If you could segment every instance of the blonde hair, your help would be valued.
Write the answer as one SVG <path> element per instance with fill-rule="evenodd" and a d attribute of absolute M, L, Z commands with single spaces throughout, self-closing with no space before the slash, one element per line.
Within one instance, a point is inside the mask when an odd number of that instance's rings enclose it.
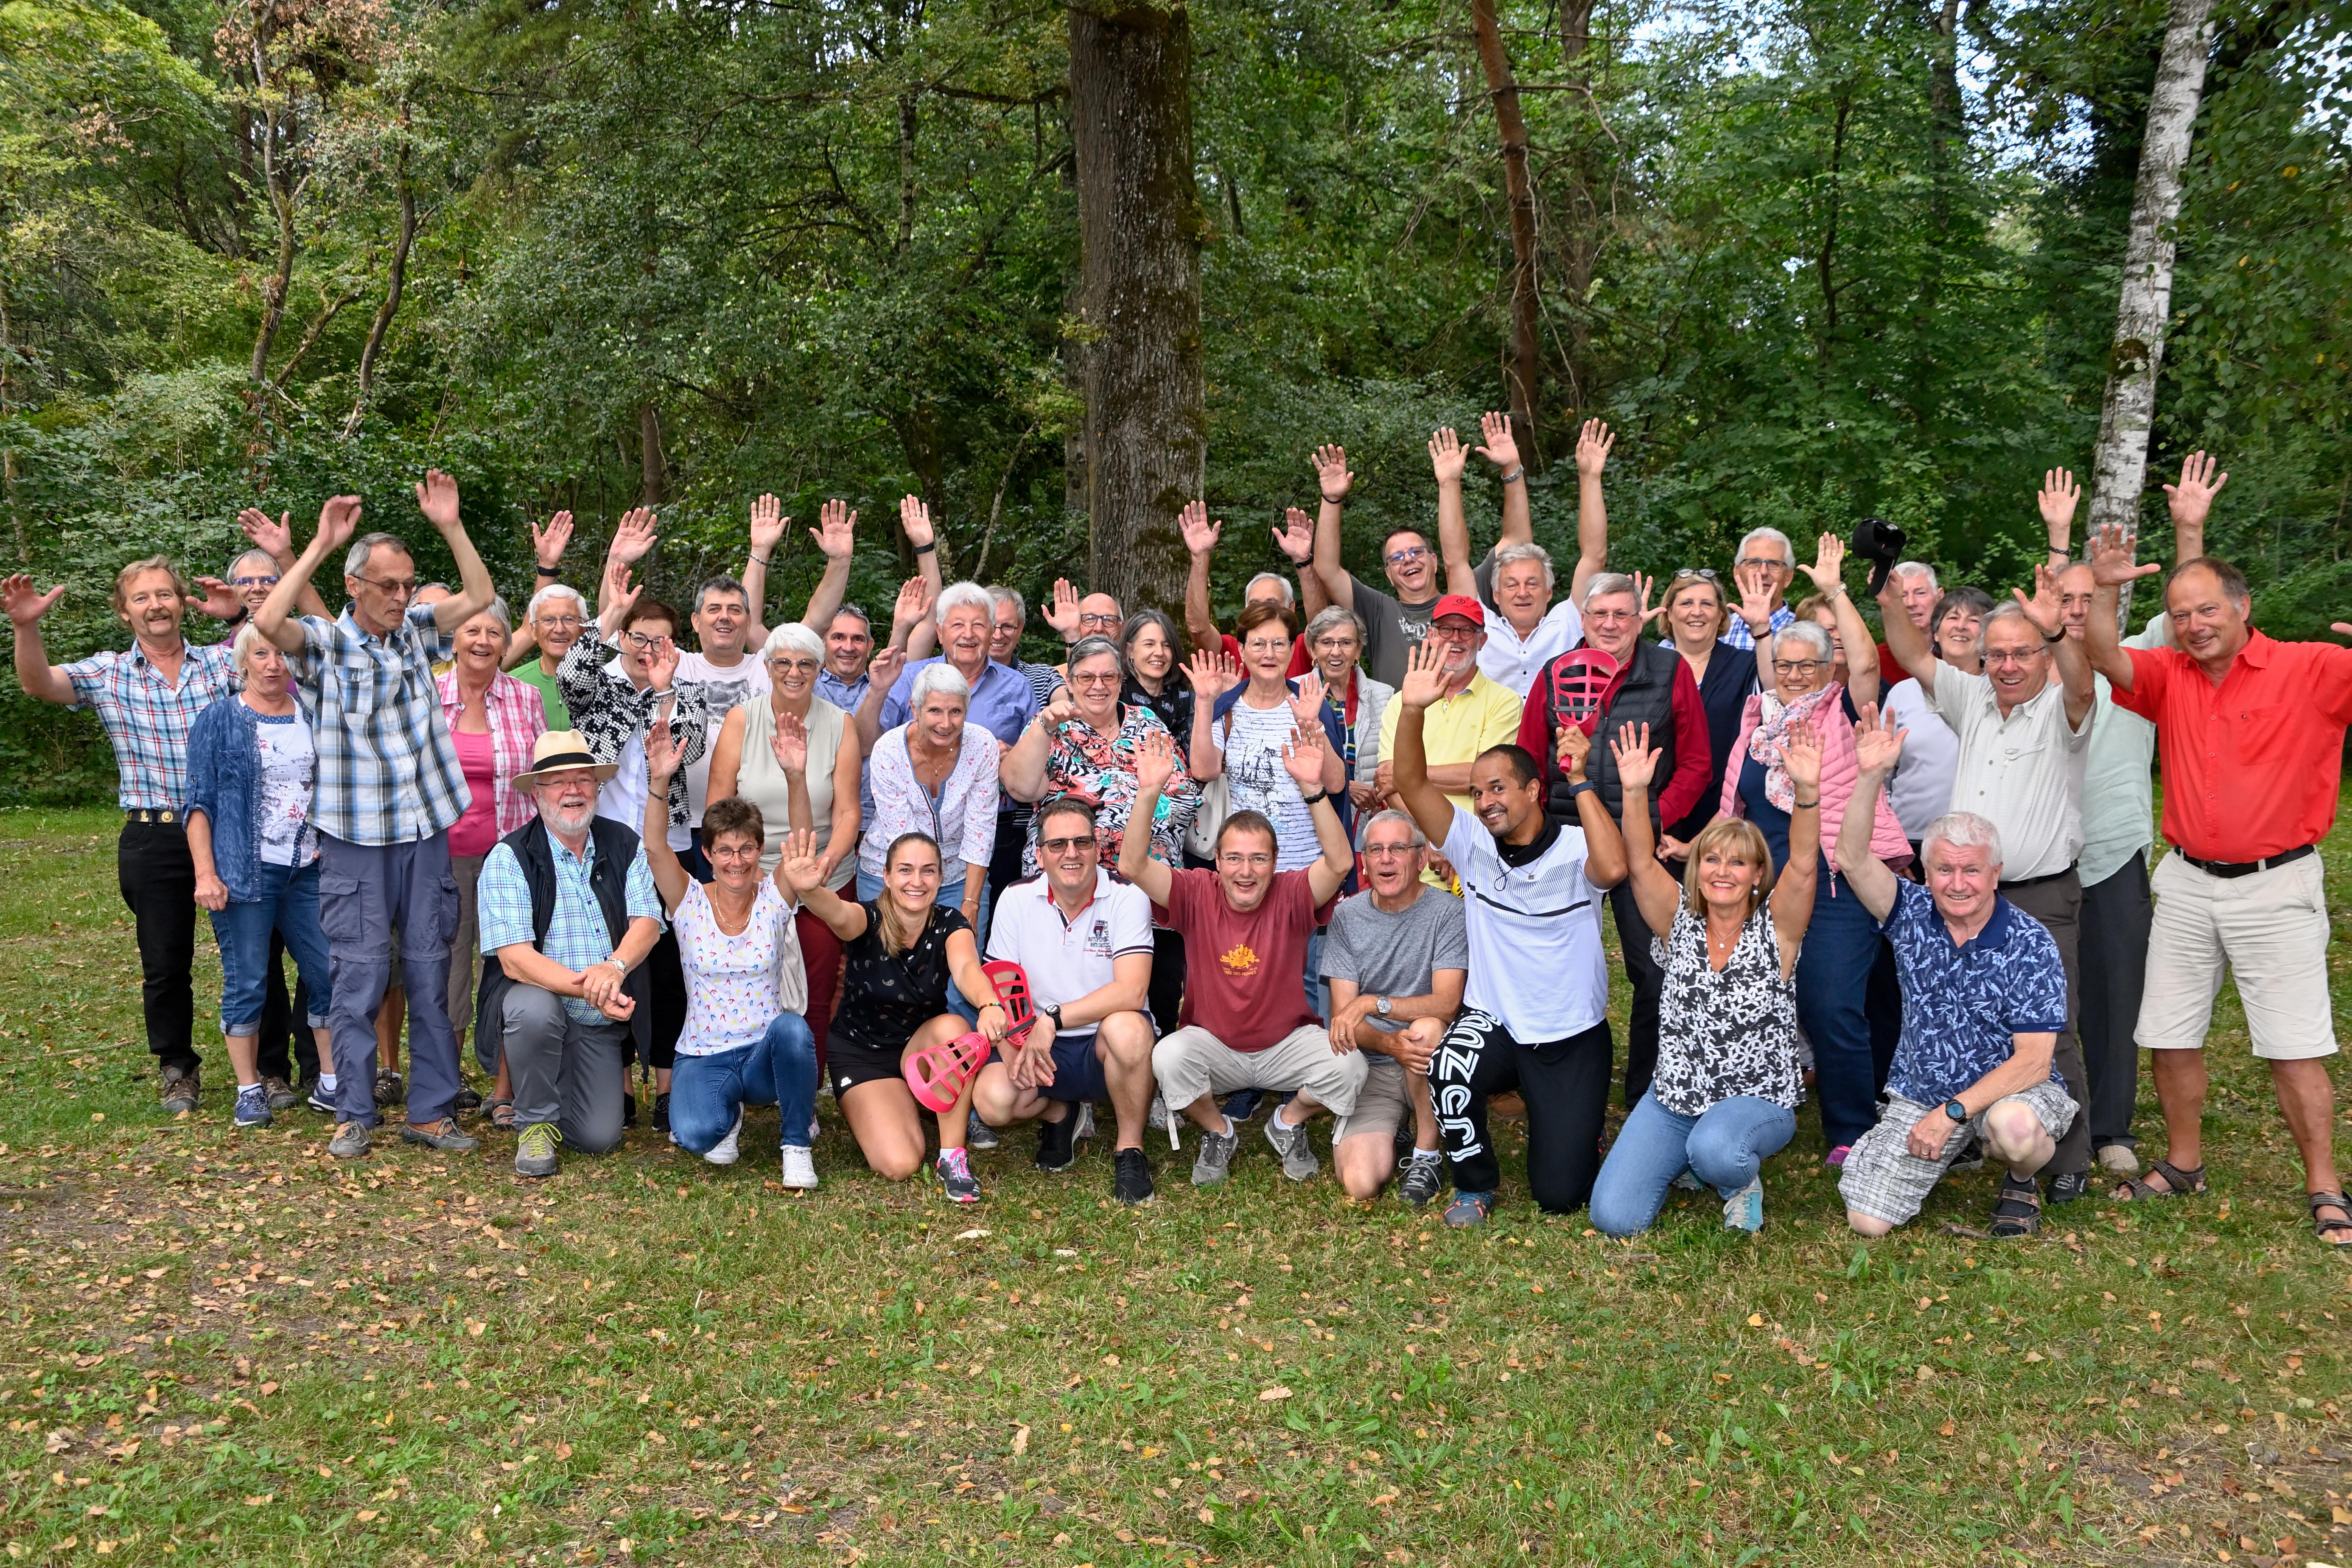
<path fill-rule="evenodd" d="M 231 671 L 242 680 L 247 677 L 247 662 L 251 654 L 257 647 L 265 645 L 275 647 L 254 623 L 247 621 L 236 633 L 232 644 L 230 660 Z"/>
<path fill-rule="evenodd" d="M 1708 910 L 1701 882 L 1704 857 L 1728 845 L 1761 869 L 1761 879 L 1752 896 L 1749 914 L 1769 896 L 1774 878 L 1772 858 L 1769 842 L 1756 824 L 1743 817 L 1718 817 L 1703 827 L 1691 842 L 1684 877 L 1685 902 L 1691 912 L 1703 918 Z"/>
<path fill-rule="evenodd" d="M 880 942 L 887 953 L 894 959 L 901 956 L 920 939 L 937 910 L 936 901 L 925 910 L 920 921 L 909 922 L 900 910 L 886 882 L 879 897 L 875 900 Z M 890 843 L 884 858 L 885 876 L 899 850 L 911 843 L 919 843 L 930 847 L 944 874 L 944 857 L 936 840 L 928 834 L 917 831 L 901 834 Z"/>
<path fill-rule="evenodd" d="M 171 578 L 176 595 L 184 601 L 191 596 L 190 585 L 179 572 L 170 556 L 160 553 L 131 562 L 118 573 L 111 597 L 113 608 L 119 616 L 128 614 L 128 590 L 131 584 L 139 574 L 160 570 Z"/>

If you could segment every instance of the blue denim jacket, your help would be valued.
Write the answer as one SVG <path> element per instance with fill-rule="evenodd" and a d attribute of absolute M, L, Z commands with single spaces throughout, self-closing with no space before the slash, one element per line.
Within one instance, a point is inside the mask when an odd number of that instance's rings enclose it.
<path fill-rule="evenodd" d="M 190 727 L 186 747 L 190 795 L 185 808 L 190 814 L 201 810 L 209 820 L 215 868 L 233 902 L 251 902 L 262 897 L 260 842 L 257 823 L 260 810 L 261 775 L 257 719 L 234 691 L 207 705 Z"/>

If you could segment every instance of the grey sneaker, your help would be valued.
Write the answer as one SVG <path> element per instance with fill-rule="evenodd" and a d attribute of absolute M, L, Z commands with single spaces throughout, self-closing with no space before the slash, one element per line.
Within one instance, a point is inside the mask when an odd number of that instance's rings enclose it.
<path fill-rule="evenodd" d="M 329 1146 L 329 1152 L 335 1158 L 352 1161 L 369 1154 L 372 1142 L 369 1128 L 356 1121 L 341 1122 Z"/>
<path fill-rule="evenodd" d="M 461 1131 L 454 1117 L 446 1117 L 436 1121 L 423 1125 L 405 1122 L 401 1126 L 400 1136 L 404 1142 L 427 1146 L 447 1152 L 471 1152 L 479 1147 L 478 1140 Z"/>
<path fill-rule="evenodd" d="M 197 1069 L 166 1067 L 161 1069 L 160 1100 L 163 1110 L 168 1114 L 193 1112 L 198 1108 L 200 1098 L 200 1078 Z"/>
<path fill-rule="evenodd" d="M 233 1112 L 234 1124 L 240 1128 L 258 1128 L 270 1126 L 273 1120 L 266 1091 L 262 1085 L 257 1083 L 250 1086 L 239 1086 Z"/>
<path fill-rule="evenodd" d="M 524 1126 L 519 1134 L 514 1165 L 517 1175 L 534 1178 L 549 1177 L 558 1173 L 559 1165 L 558 1150 L 562 1141 L 560 1131 L 551 1123 L 542 1122 Z"/>
<path fill-rule="evenodd" d="M 1292 1181 L 1310 1181 L 1319 1171 L 1319 1163 L 1312 1149 L 1309 1124 L 1303 1123 L 1294 1126 L 1286 1125 L 1278 1112 L 1269 1117 L 1265 1128 L 1265 1138 L 1281 1157 L 1284 1174 Z"/>
<path fill-rule="evenodd" d="M 1002 1145 L 998 1130 L 989 1126 L 979 1118 L 976 1111 L 971 1111 L 968 1117 L 966 1148 L 976 1151 L 994 1151 Z"/>
<path fill-rule="evenodd" d="M 2135 1151 L 2131 1146 L 2120 1143 L 2109 1143 L 2097 1150 L 2097 1163 L 2102 1169 L 2111 1173 L 2123 1176 L 2137 1176 L 2141 1168 Z"/>
<path fill-rule="evenodd" d="M 1097 1132 L 1092 1102 L 1081 1101 L 1078 1106 L 1072 1138 L 1073 1142 L 1093 1139 Z"/>
<path fill-rule="evenodd" d="M 273 1111 L 290 1110 L 301 1104 L 301 1097 L 285 1079 L 275 1077 L 264 1077 L 260 1083 L 265 1091 L 268 1107 Z"/>
<path fill-rule="evenodd" d="M 1222 1184 L 1228 1175 L 1230 1163 L 1238 1142 L 1238 1131 L 1228 1119 L 1228 1130 L 1222 1132 L 1205 1131 L 1202 1133 L 1191 1180 L 1197 1186 L 1212 1186 Z"/>
<path fill-rule="evenodd" d="M 1444 1162 L 1441 1154 L 1433 1152 L 1429 1158 L 1412 1157 L 1408 1160 L 1405 1173 L 1400 1188 L 1400 1194 L 1412 1207 L 1423 1208 L 1443 1190 Z"/>
<path fill-rule="evenodd" d="M 1704 1185 L 1691 1170 L 1685 1168 L 1683 1172 L 1676 1175 L 1670 1184 L 1671 1187 L 1676 1190 L 1691 1192 L 1705 1191 Z"/>

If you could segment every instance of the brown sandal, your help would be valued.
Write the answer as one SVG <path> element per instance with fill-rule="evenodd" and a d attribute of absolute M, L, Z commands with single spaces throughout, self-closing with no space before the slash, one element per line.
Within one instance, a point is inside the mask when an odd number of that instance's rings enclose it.
<path fill-rule="evenodd" d="M 2162 1174 L 2166 1186 L 2154 1186 L 2145 1176 L 2125 1178 L 2112 1194 L 2112 1201 L 2126 1203 L 2151 1201 L 2203 1194 L 2210 1191 L 2203 1163 L 2186 1172 L 2161 1158 L 2151 1163 L 2147 1175 Z"/>
<path fill-rule="evenodd" d="M 2325 1245 L 2334 1247 L 2352 1247 L 2352 1240 L 2332 1239 L 2340 1233 L 2352 1237 L 2352 1218 L 2330 1219 L 2321 1217 L 2320 1211 L 2325 1208 L 2335 1208 L 2352 1216 L 2352 1204 L 2342 1192 L 2310 1192 L 2305 1194 L 2315 1233 Z"/>
<path fill-rule="evenodd" d="M 493 1098 L 488 1102 L 490 1122 L 500 1130 L 513 1131 L 516 1121 L 513 1100 L 509 1098 Z"/>

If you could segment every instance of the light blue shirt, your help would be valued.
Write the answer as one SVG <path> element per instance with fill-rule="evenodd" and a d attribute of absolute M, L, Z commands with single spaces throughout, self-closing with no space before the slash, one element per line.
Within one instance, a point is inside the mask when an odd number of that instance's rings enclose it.
<path fill-rule="evenodd" d="M 1031 681 L 1023 672 L 991 659 L 985 663 L 980 679 L 974 684 L 967 709 L 966 721 L 985 729 L 1006 746 L 1013 745 L 1041 707 Z M 881 710 L 880 728 L 884 732 L 903 726 L 910 718 L 912 685 L 919 671 L 942 661 L 944 656 L 935 656 L 908 666 L 893 685 Z"/>
<path fill-rule="evenodd" d="M 508 945 L 535 946 L 546 958 L 580 973 L 611 957 L 615 945 L 591 882 L 595 853 L 594 837 L 589 837 L 577 857 L 551 831 L 548 837 L 556 875 L 555 899 L 545 942 L 537 943 L 529 887 L 515 852 L 503 840 L 492 847 L 483 862 L 477 888 L 481 953 L 488 959 Z M 625 906 L 628 917 L 662 922 L 661 901 L 642 845 L 638 847 L 625 879 Z M 610 1022 L 599 1009 L 579 997 L 565 997 L 564 1005 L 574 1020 L 590 1025 Z"/>

